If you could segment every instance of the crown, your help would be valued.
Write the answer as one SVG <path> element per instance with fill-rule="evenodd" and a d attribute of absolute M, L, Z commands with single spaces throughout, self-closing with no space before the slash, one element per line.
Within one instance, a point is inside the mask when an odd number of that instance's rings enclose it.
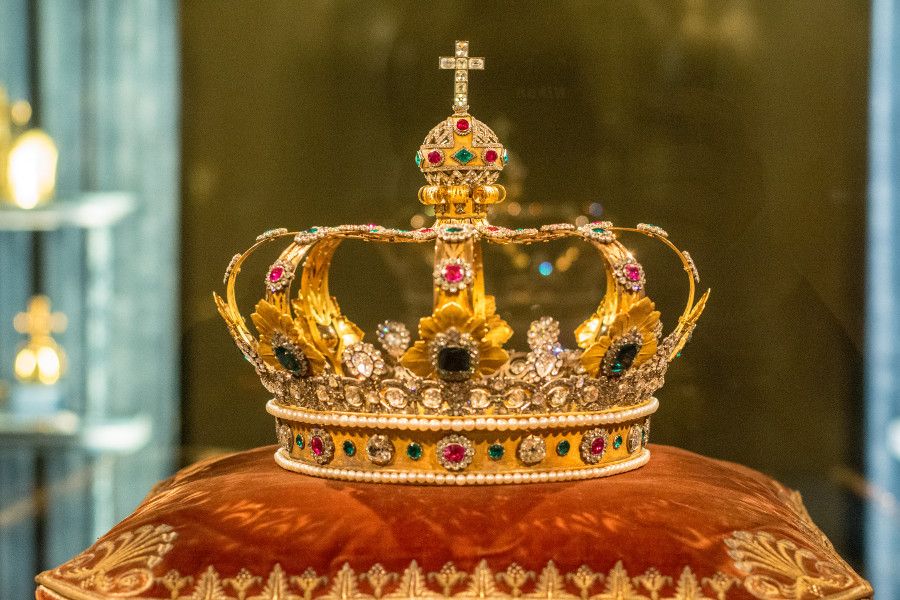
<path fill-rule="evenodd" d="M 248 250 L 233 257 L 225 272 L 226 297 L 213 297 L 237 345 L 273 396 L 266 408 L 276 419 L 277 463 L 286 469 L 311 475 L 354 481 L 430 484 L 481 484 L 571 480 L 611 475 L 639 467 L 648 461 L 649 418 L 659 407 L 654 392 L 662 386 L 667 367 L 688 340 L 705 305 L 709 290 L 694 302 L 699 275 L 689 253 L 679 250 L 658 226 L 615 227 L 612 223 L 558 224 L 515 230 L 489 224 L 488 207 L 504 199 L 505 191 L 496 181 L 508 157 L 494 132 L 468 113 L 468 72 L 485 67 L 483 58 L 468 57 L 468 42 L 456 42 L 454 56 L 440 59 L 440 67 L 455 70 L 453 114 L 430 131 L 415 159 L 428 184 L 419 190 L 419 201 L 435 208 L 435 224 L 409 231 L 370 224 L 314 227 L 298 232 L 279 229 L 264 232 Z M 528 351 L 513 351 L 505 347 L 513 333 L 485 288 L 482 245 L 538 243 L 574 237 L 595 248 L 605 267 L 606 290 L 596 310 L 574 331 L 577 348 L 566 348 L 559 342 L 560 324 L 548 316 L 532 322 L 527 334 Z M 376 328 L 377 347 L 343 312 L 328 290 L 329 268 L 336 249 L 346 239 L 378 243 L 434 244 L 433 312 L 419 320 L 416 340 L 404 324 L 387 320 Z M 664 334 L 659 312 L 646 292 L 645 270 L 618 238 L 637 233 L 659 241 L 677 255 L 688 277 L 687 303 L 673 331 Z M 264 276 L 265 295 L 252 312 L 253 333 L 238 308 L 234 284 L 244 262 L 260 247 L 285 240 L 289 243 Z"/>

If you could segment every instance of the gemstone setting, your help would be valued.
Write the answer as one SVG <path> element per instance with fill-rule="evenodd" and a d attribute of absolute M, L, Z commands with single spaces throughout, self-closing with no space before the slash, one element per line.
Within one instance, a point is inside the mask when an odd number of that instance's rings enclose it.
<path fill-rule="evenodd" d="M 611 379 L 617 379 L 623 376 L 633 365 L 644 344 L 643 336 L 634 328 L 633 330 L 618 338 L 611 344 L 602 361 L 600 369 L 603 375 Z"/>
<path fill-rule="evenodd" d="M 473 160 L 476 156 L 470 150 L 465 147 L 462 147 L 453 154 L 452 157 L 456 162 L 463 166 L 467 164 Z"/>
<path fill-rule="evenodd" d="M 462 381 L 470 379 L 477 370 L 479 356 L 477 344 L 470 334 L 460 332 L 453 327 L 447 331 L 438 334 L 430 344 L 431 361 L 438 376 L 442 379 L 448 381 Z"/>
<path fill-rule="evenodd" d="M 473 268 L 469 262 L 461 258 L 449 258 L 441 261 L 437 264 L 433 273 L 434 282 L 443 290 L 449 293 L 454 294 L 459 292 L 471 285 L 474 275 Z"/>
<path fill-rule="evenodd" d="M 496 150 L 492 148 L 488 148 L 483 153 L 483 162 L 492 164 L 496 162 L 498 158 L 498 154 Z"/>
<path fill-rule="evenodd" d="M 638 425 L 632 425 L 629 430 L 626 445 L 626 449 L 630 454 L 636 452 L 642 445 L 642 427 Z"/>
<path fill-rule="evenodd" d="M 342 445 L 343 450 L 346 456 L 353 457 L 356 453 L 356 446 L 354 442 L 350 440 L 345 440 Z"/>
<path fill-rule="evenodd" d="M 423 448 L 419 443 L 413 442 L 407 446 L 406 453 L 409 458 L 414 461 L 418 461 L 423 456 Z"/>
<path fill-rule="evenodd" d="M 595 428 L 584 433 L 580 446 L 580 454 L 584 462 L 590 464 L 596 464 L 603 458 L 608 444 L 608 433 L 605 429 L 599 428 Z"/>
<path fill-rule="evenodd" d="M 646 282 L 646 278 L 642 266 L 634 260 L 619 263 L 614 269 L 615 277 L 619 284 L 628 290 L 635 293 L 644 289 Z"/>
<path fill-rule="evenodd" d="M 567 440 L 562 440 L 556 444 L 556 452 L 559 457 L 566 456 L 569 452 L 571 448 L 571 443 Z"/>
<path fill-rule="evenodd" d="M 266 287 L 270 292 L 275 293 L 285 289 L 290 283 L 293 278 L 293 272 L 291 266 L 281 261 L 277 261 L 272 264 L 267 272 L 265 279 L 265 283 Z"/>
<path fill-rule="evenodd" d="M 395 321 L 385 321 L 378 325 L 377 330 L 378 341 L 389 356 L 398 359 L 403 355 L 409 346 L 411 341 L 411 335 L 405 324 Z"/>
<path fill-rule="evenodd" d="M 431 166 L 438 166 L 442 164 L 444 160 L 443 152 L 439 150 L 432 150 L 427 153 L 427 157 L 428 161 Z"/>
<path fill-rule="evenodd" d="M 488 447 L 487 453 L 490 459 L 494 461 L 498 461 L 502 459 L 505 453 L 505 449 L 503 445 L 499 444 L 493 444 Z"/>
<path fill-rule="evenodd" d="M 532 434 L 522 439 L 517 448 L 516 454 L 518 459 L 523 463 L 530 466 L 540 463 L 546 456 L 546 443 L 540 436 Z"/>
<path fill-rule="evenodd" d="M 319 465 L 326 465 L 333 459 L 335 447 L 332 437 L 328 432 L 321 428 L 314 428 L 310 431 L 309 448 L 313 458 Z"/>
<path fill-rule="evenodd" d="M 347 373 L 360 379 L 363 380 L 381 376 L 386 372 L 386 364 L 380 352 L 371 344 L 363 342 L 357 342 L 347 347 L 344 351 L 342 357 L 342 362 Z"/>
<path fill-rule="evenodd" d="M 450 471 L 461 471 L 470 465 L 475 455 L 475 450 L 471 441 L 463 435 L 454 434 L 443 437 L 437 444 L 436 450 L 439 463 L 446 469 Z"/>
<path fill-rule="evenodd" d="M 394 443 L 385 435 L 381 434 L 377 434 L 370 437 L 366 445 L 366 453 L 367 457 L 372 463 L 380 466 L 384 466 L 392 462 L 395 452 Z"/>

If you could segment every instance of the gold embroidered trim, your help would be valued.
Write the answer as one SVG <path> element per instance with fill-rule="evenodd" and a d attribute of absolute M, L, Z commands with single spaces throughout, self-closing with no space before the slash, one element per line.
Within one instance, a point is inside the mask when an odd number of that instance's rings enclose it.
<path fill-rule="evenodd" d="M 297 575 L 289 574 L 277 563 L 266 576 L 241 568 L 233 577 L 224 577 L 212 566 L 194 577 L 172 570 L 157 575 L 156 568 L 173 546 L 177 534 L 169 525 L 143 526 L 102 543 L 55 570 L 42 573 L 36 580 L 50 596 L 78 600 L 105 598 L 196 600 L 419 600 L 446 598 L 456 600 L 508 600 L 516 598 L 555 600 L 724 600 L 740 588 L 756 597 L 771 600 L 837 599 L 846 600 L 871 597 L 872 589 L 837 555 L 830 543 L 812 550 L 764 532 L 735 532 L 724 542 L 740 579 L 720 571 L 709 577 L 700 577 L 688 566 L 668 577 L 653 567 L 638 576 L 630 576 L 620 560 L 607 573 L 597 572 L 585 565 L 572 572 L 562 573 L 551 560 L 538 574 L 514 563 L 495 573 L 484 559 L 469 573 L 448 562 L 438 571 L 426 572 L 414 560 L 402 573 L 390 572 L 378 563 L 360 574 L 346 564 L 331 578 L 309 569 Z M 811 538 L 817 542 L 821 533 L 809 519 L 801 523 L 805 533 L 820 532 Z M 797 495 L 789 509 L 801 516 L 806 513 Z"/>

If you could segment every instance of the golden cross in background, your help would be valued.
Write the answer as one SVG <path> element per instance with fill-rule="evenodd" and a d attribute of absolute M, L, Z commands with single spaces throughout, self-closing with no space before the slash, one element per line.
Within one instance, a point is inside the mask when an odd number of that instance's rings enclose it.
<path fill-rule="evenodd" d="M 455 41 L 455 57 L 440 57 L 439 64 L 441 69 L 455 69 L 454 98 L 453 108 L 455 113 L 459 114 L 468 112 L 468 70 L 483 70 L 485 63 L 483 57 L 469 57 L 469 41 Z"/>
<path fill-rule="evenodd" d="M 43 295 L 37 295 L 30 300 L 27 311 L 16 315 L 13 323 L 15 328 L 19 333 L 28 335 L 35 340 L 50 337 L 51 333 L 60 333 L 66 330 L 67 322 L 66 316 L 61 312 L 52 313 L 50 309 L 51 305 L 48 297 Z"/>

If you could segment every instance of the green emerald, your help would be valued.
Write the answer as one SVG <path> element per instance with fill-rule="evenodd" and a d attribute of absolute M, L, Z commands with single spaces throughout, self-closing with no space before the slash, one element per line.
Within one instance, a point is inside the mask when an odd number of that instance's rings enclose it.
<path fill-rule="evenodd" d="M 415 158 L 415 162 L 417 166 L 420 166 L 422 159 L 421 154 L 418 152 L 416 152 Z"/>
<path fill-rule="evenodd" d="M 463 147 L 451 156 L 459 163 L 464 165 L 471 161 L 475 156 L 472 152 L 467 149 L 468 148 Z"/>
<path fill-rule="evenodd" d="M 568 454 L 571 447 L 570 442 L 566 440 L 563 440 L 558 443 L 556 447 L 556 451 L 559 456 L 564 456 Z"/>
<path fill-rule="evenodd" d="M 423 451 L 422 447 L 420 444 L 413 442 L 408 445 L 406 452 L 408 456 L 411 460 L 418 460 L 422 457 Z"/>
<path fill-rule="evenodd" d="M 458 233 L 463 231 L 463 228 L 459 227 L 450 227 L 446 228 L 446 231 L 450 233 Z"/>
<path fill-rule="evenodd" d="M 606 229 L 597 227 L 599 228 L 594 228 L 591 230 L 595 233 L 601 234 L 606 233 Z"/>
<path fill-rule="evenodd" d="M 343 450 L 346 455 L 351 457 L 355 455 L 356 451 L 356 447 L 354 443 L 349 440 L 343 441 Z"/>
<path fill-rule="evenodd" d="M 504 453 L 504 447 L 500 444 L 492 444 L 488 449 L 488 455 L 491 460 L 498 461 L 503 457 Z"/>
<path fill-rule="evenodd" d="M 303 434 L 298 434 L 295 439 L 295 443 L 297 448 L 302 450 L 304 447 L 304 439 L 302 435 Z"/>
<path fill-rule="evenodd" d="M 613 445 L 614 449 L 616 449 L 620 448 L 623 442 L 623 439 L 621 435 L 620 435 L 615 438 Z"/>
<path fill-rule="evenodd" d="M 502 159 L 504 163 L 505 164 L 509 162 L 509 159 L 508 154 L 506 150 L 503 150 L 502 157 Z"/>
<path fill-rule="evenodd" d="M 310 233 L 315 233 L 318 231 L 318 227 L 312 227 L 308 229 L 309 234 Z"/>

